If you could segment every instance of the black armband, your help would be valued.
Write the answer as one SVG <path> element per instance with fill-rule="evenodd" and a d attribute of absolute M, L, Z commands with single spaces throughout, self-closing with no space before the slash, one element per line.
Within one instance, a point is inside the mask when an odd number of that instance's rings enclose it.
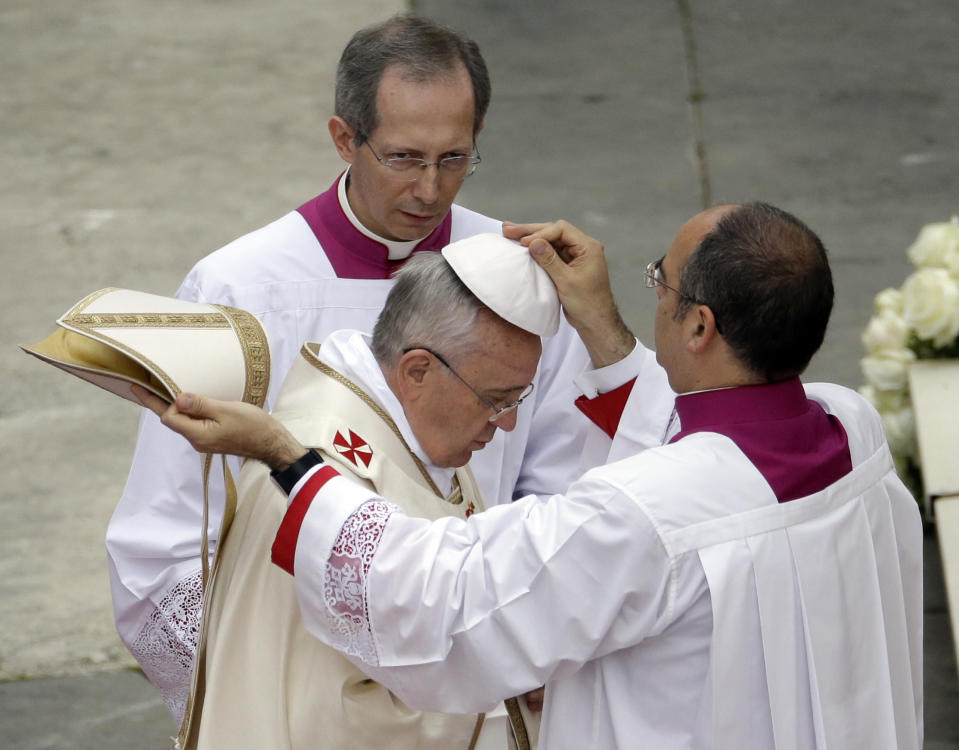
<path fill-rule="evenodd" d="M 310 448 L 305 454 L 281 471 L 271 470 L 270 474 L 272 478 L 288 496 L 294 487 L 307 472 L 314 467 L 325 462 L 315 448 Z"/>

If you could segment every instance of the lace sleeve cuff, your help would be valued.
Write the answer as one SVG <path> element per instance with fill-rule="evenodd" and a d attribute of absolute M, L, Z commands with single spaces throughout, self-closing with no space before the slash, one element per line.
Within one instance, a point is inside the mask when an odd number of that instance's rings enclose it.
<path fill-rule="evenodd" d="M 398 508 L 361 486 L 340 475 L 331 466 L 324 466 L 293 492 L 290 505 L 274 541 L 272 552 L 272 562 L 295 576 L 295 585 L 305 626 L 314 635 L 335 648 L 372 664 L 377 663 L 367 604 L 367 577 L 387 522 Z"/>
<path fill-rule="evenodd" d="M 369 616 L 367 597 L 367 576 L 388 520 L 397 507 L 382 500 L 369 500 L 347 518 L 337 537 L 325 567 L 323 586 L 323 596 L 326 607 L 325 625 L 330 637 L 330 645 L 369 664 L 379 664 Z"/>

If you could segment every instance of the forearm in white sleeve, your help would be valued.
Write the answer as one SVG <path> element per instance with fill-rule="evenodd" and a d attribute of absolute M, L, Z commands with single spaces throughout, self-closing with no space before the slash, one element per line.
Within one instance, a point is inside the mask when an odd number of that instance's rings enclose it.
<path fill-rule="evenodd" d="M 665 370 L 657 363 L 655 353 L 637 340 L 634 350 L 623 360 L 606 367 L 584 372 L 576 378 L 576 384 L 583 396 L 592 403 L 594 409 L 617 411 L 606 420 L 616 425 L 614 435 L 592 423 L 587 435 L 580 464 L 582 471 L 662 445 L 673 431 L 675 395 L 669 385 Z M 605 395 L 624 387 L 630 388 L 625 403 L 602 404 Z"/>
<path fill-rule="evenodd" d="M 412 708 L 452 712 L 483 711 L 505 696 L 518 694 L 575 671 L 586 661 L 635 643 L 658 626 L 667 595 L 670 563 L 652 527 L 637 505 L 609 484 L 587 476 L 568 495 L 542 500 L 533 497 L 490 509 L 465 521 L 448 518 L 432 522 L 413 518 L 326 467 L 332 477 L 309 492 L 309 507 L 294 510 L 303 497 L 295 497 L 286 521 L 297 527 L 293 570 L 305 626 L 316 637 L 352 657 L 372 677 L 392 690 Z M 630 601 L 628 619 L 621 616 L 623 601 Z M 276 540 L 289 550 L 291 539 L 280 540 Z"/>

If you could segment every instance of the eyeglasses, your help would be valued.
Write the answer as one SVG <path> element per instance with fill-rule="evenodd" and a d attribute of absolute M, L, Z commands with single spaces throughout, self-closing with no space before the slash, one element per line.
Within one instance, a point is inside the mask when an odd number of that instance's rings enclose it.
<path fill-rule="evenodd" d="M 676 288 L 665 283 L 662 278 L 662 272 L 661 267 L 665 257 L 647 264 L 645 272 L 645 286 L 648 288 L 654 288 L 658 285 L 677 293 L 682 298 L 694 301 Z"/>
<path fill-rule="evenodd" d="M 674 292 L 682 298 L 696 304 L 704 304 L 692 297 L 683 293 L 677 288 L 665 283 L 662 278 L 662 264 L 665 258 L 663 257 L 646 265 L 645 276 L 645 286 L 648 288 L 654 288 L 657 286 L 661 286 Z"/>
<path fill-rule="evenodd" d="M 460 155 L 446 157 L 435 162 L 428 162 L 421 158 L 402 156 L 391 156 L 384 159 L 379 156 L 368 141 L 364 141 L 380 165 L 389 169 L 391 178 L 411 182 L 416 182 L 428 167 L 437 166 L 439 175 L 462 180 L 474 173 L 477 165 L 482 161 L 474 143 L 473 155 Z"/>
<path fill-rule="evenodd" d="M 697 305 L 705 305 L 707 304 L 681 292 L 678 288 L 666 284 L 662 279 L 662 272 L 661 268 L 664 257 L 650 263 L 646 266 L 645 277 L 645 286 L 648 288 L 654 288 L 660 286 L 673 291 L 681 298 Z M 714 311 L 714 319 L 717 331 L 721 334 L 719 322 L 715 317 Z"/>
<path fill-rule="evenodd" d="M 462 377 L 455 370 L 442 356 L 427 347 L 421 346 L 413 346 L 403 350 L 403 355 L 416 349 L 421 349 L 429 353 L 447 368 L 458 379 L 484 404 L 494 413 L 489 417 L 489 422 L 494 422 L 518 408 L 523 401 L 530 396 L 534 388 L 534 383 L 530 383 L 519 398 L 502 406 L 498 406 L 481 394 Z"/>

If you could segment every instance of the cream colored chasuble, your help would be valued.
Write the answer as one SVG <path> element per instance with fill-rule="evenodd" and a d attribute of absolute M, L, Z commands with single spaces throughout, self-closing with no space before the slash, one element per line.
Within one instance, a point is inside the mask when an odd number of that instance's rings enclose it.
<path fill-rule="evenodd" d="M 381 685 L 368 678 L 347 659 L 307 633 L 302 624 L 293 578 L 269 561 L 271 546 L 289 500 L 271 480 L 266 465 L 247 461 L 239 475 L 239 507 L 225 542 L 221 545 L 207 611 L 207 634 L 198 652 L 204 655 L 205 692 L 184 721 L 184 747 L 241 750 L 329 748 L 454 749 L 475 747 L 484 715 L 448 715 L 411 710 Z M 422 462 L 409 449 L 393 419 L 359 386 L 330 368 L 318 358 L 319 344 L 305 344 L 281 391 L 273 414 L 304 444 L 315 448 L 341 473 L 394 500 L 410 515 L 433 519 L 446 516 L 463 517 L 484 507 L 469 467 L 455 471 L 459 487 L 448 500 L 441 495 Z"/>

